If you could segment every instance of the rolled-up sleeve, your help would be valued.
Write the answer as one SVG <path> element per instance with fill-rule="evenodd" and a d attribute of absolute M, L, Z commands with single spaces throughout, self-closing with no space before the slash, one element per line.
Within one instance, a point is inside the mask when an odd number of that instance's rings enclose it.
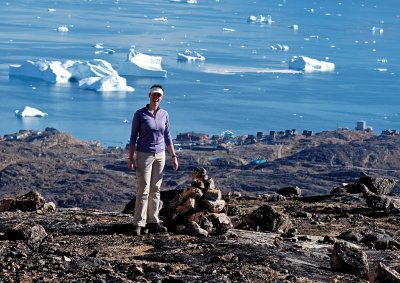
<path fill-rule="evenodd" d="M 133 117 L 132 122 L 131 131 L 130 140 L 129 144 L 131 145 L 135 145 L 138 138 L 140 123 L 140 119 L 138 111 L 136 111 Z"/>
<path fill-rule="evenodd" d="M 172 144 L 172 138 L 170 132 L 169 116 L 170 115 L 166 114 L 165 119 L 165 124 L 164 139 L 166 146 L 170 146 L 168 145 Z"/>

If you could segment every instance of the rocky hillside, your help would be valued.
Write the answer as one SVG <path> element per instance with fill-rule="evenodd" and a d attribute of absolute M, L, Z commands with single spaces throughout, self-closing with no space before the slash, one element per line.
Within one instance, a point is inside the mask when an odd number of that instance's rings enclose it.
<path fill-rule="evenodd" d="M 310 137 L 296 136 L 278 139 L 271 143 L 260 142 L 246 145 L 231 146 L 229 150 L 204 151 L 194 150 L 181 150 L 179 154 L 180 170 L 174 173 L 168 160 L 162 189 L 182 189 L 190 185 L 190 178 L 193 167 L 204 166 L 214 178 L 217 187 L 224 192 L 235 191 L 251 194 L 273 193 L 286 186 L 297 186 L 301 188 L 304 195 L 326 194 L 340 183 L 350 183 L 363 175 L 397 177 L 400 169 L 399 153 L 400 149 L 400 136 L 376 136 L 366 133 L 347 131 L 321 132 Z M 21 195 L 32 190 L 38 191 L 47 199 L 55 202 L 58 207 L 70 208 L 74 207 L 100 209 L 104 211 L 121 211 L 134 196 L 135 186 L 135 175 L 127 170 L 128 150 L 112 148 L 106 149 L 96 142 L 85 142 L 77 140 L 66 133 L 61 133 L 54 129 L 48 129 L 42 132 L 23 131 L 5 136 L 0 141 L 0 197 Z M 254 160 L 267 160 L 263 165 L 254 164 Z"/>
<path fill-rule="evenodd" d="M 231 147 L 227 150 L 211 151 L 195 151 L 183 150 L 179 152 L 180 170 L 174 173 L 168 163 L 161 196 L 164 204 L 161 216 L 169 229 L 168 233 L 132 236 L 132 214 L 120 212 L 129 210 L 129 201 L 134 197 L 135 175 L 127 170 L 127 153 L 126 149 L 104 148 L 95 142 L 83 142 L 51 128 L 42 132 L 23 131 L 2 137 L 0 143 L 0 282 L 308 282 L 345 282 L 368 283 L 400 282 L 400 233 L 400 197 L 397 180 L 399 167 L 396 160 L 400 143 L 398 137 L 377 137 L 364 133 L 340 132 L 326 132 L 309 137 L 297 136 L 276 140 L 272 143 L 257 143 Z M 192 178 L 195 167 L 200 177 Z"/>

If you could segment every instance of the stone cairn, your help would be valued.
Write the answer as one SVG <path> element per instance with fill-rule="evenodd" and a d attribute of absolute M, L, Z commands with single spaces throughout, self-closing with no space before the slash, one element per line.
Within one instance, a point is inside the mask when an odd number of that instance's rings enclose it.
<path fill-rule="evenodd" d="M 174 197 L 169 203 L 167 207 L 164 219 L 164 223 L 170 228 L 178 232 L 201 236 L 207 236 L 211 234 L 222 234 L 228 231 L 232 226 L 230 218 L 226 215 L 226 202 L 222 198 L 222 194 L 220 189 L 216 188 L 213 179 L 208 177 L 206 168 L 199 167 L 192 170 L 192 181 L 191 186 L 185 189 Z"/>

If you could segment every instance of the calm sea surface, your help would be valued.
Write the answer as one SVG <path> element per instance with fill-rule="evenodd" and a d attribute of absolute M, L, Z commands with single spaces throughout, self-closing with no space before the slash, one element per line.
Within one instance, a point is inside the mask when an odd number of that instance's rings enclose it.
<path fill-rule="evenodd" d="M 0 135 L 14 133 L 21 129 L 41 130 L 51 127 L 68 132 L 80 139 L 97 140 L 107 146 L 124 146 L 129 138 L 132 113 L 147 103 L 149 86 L 157 82 L 165 85 L 166 93 L 162 106 L 170 112 L 173 136 L 180 132 L 191 131 L 219 134 L 224 130 L 230 130 L 237 134 L 254 134 L 258 131 L 282 130 L 289 129 L 321 131 L 343 127 L 354 128 L 357 121 L 364 120 L 378 133 L 385 129 L 400 129 L 400 57 L 398 49 L 400 41 L 400 2 L 396 0 L 335 1 L 261 0 L 198 0 L 198 4 L 177 3 L 166 0 L 143 1 L 113 0 L 81 0 L 47 1 L 18 0 L 0 3 Z M 52 84 L 34 79 L 8 77 L 8 67 L 12 64 L 20 64 L 27 60 L 89 60 L 97 58 L 107 60 L 116 68 L 124 60 L 131 45 L 135 45 L 139 52 L 163 57 L 162 67 L 169 72 L 167 79 L 127 77 L 128 84 L 137 90 L 131 93 L 119 92 L 102 93 L 79 89 L 78 84 Z M 289 74 L 287 63 L 294 54 L 336 63 L 336 70 L 330 73 Z M 203 63 L 177 62 L 177 53 L 186 49 L 197 50 L 207 58 Z M 17 118 L 14 114 L 15 109 L 21 109 L 26 105 L 37 108 L 50 115 L 43 118 Z M 273 24 L 247 23 L 247 17 L 261 15 L 272 15 Z M 96 54 L 95 43 L 103 43 L 104 48 L 115 50 L 114 54 Z M 290 49 L 286 52 L 270 49 L 278 44 L 288 45 Z M 68 33 L 57 32 L 57 28 L 66 25 L 69 29 Z M 299 25 L 298 31 L 291 29 L 290 25 Z"/>

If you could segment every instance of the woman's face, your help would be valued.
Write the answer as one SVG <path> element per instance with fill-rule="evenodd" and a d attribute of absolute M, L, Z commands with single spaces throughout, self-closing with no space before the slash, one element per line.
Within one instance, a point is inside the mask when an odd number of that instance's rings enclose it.
<path fill-rule="evenodd" d="M 150 93 L 149 96 L 150 100 L 150 104 L 155 105 L 153 106 L 158 106 L 161 102 L 163 97 L 164 96 L 156 92 L 152 92 L 154 93 Z"/>

